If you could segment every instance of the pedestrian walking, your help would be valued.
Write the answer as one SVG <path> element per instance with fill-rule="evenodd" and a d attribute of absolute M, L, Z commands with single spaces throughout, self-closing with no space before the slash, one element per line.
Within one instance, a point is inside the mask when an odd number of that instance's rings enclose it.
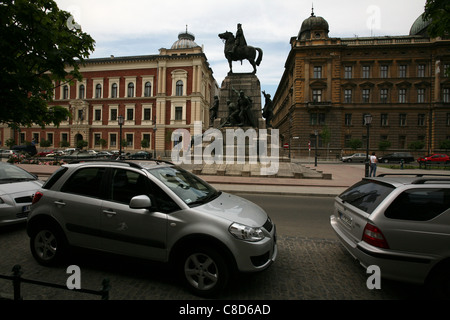
<path fill-rule="evenodd" d="M 369 159 L 370 163 L 370 168 L 369 177 L 373 176 L 374 178 L 376 175 L 377 163 L 378 161 L 375 152 L 372 152 L 372 154 Z"/>

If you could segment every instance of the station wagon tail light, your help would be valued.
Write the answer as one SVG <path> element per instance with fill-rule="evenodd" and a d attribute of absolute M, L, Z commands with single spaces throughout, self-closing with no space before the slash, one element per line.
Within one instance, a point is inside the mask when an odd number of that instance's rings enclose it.
<path fill-rule="evenodd" d="M 389 248 L 388 244 L 381 231 L 379 228 L 369 223 L 367 223 L 364 229 L 362 240 L 376 247 L 388 249 Z"/>
<path fill-rule="evenodd" d="M 44 195 L 40 192 L 36 192 L 33 197 L 32 201 L 32 205 L 33 204 L 37 203 L 42 197 Z"/>

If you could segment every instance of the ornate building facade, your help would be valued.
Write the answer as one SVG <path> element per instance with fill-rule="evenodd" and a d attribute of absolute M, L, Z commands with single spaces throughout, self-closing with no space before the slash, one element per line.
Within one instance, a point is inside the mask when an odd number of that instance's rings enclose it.
<path fill-rule="evenodd" d="M 412 26 L 409 35 L 355 38 L 329 38 L 329 24 L 324 18 L 315 16 L 313 12 L 310 17 L 303 21 L 297 37 L 292 37 L 290 41 L 291 49 L 285 64 L 285 70 L 273 99 L 274 107 L 273 126 L 279 129 L 284 143 L 289 144 L 295 154 L 306 155 L 310 150 L 308 143 L 314 148 L 316 143 L 321 157 L 337 158 L 342 154 L 355 152 L 354 142 L 360 140 L 360 151 L 366 150 L 368 140 L 370 152 L 385 153 L 397 151 L 412 151 L 410 145 L 414 142 L 422 142 L 424 147 L 420 150 L 416 150 L 415 155 L 438 151 L 441 142 L 450 139 L 450 79 L 443 71 L 450 68 L 450 39 L 434 39 L 427 36 L 426 31 L 427 24 L 419 17 Z M 368 113 L 372 116 L 369 137 L 364 118 Z M 384 150 L 380 147 L 382 143 L 389 148 Z"/>
<path fill-rule="evenodd" d="M 194 122 L 200 121 L 206 129 L 209 125 L 209 109 L 214 96 L 218 91 L 218 87 L 202 47 L 196 45 L 194 35 L 186 31 L 180 34 L 170 49 L 163 48 L 155 55 L 101 58 L 89 59 L 81 69 L 83 80 L 55 84 L 54 100 L 48 104 L 66 106 L 73 116 L 56 128 L 41 128 L 37 126 L 14 132 L 4 127 L 0 128 L 2 144 L 13 137 L 18 145 L 34 140 L 37 144 L 44 139 L 51 142 L 51 148 L 59 148 L 62 141 L 67 141 L 71 147 L 75 147 L 80 139 L 86 141 L 89 149 L 119 150 L 119 141 L 123 141 L 122 146 L 123 153 L 144 149 L 154 152 L 158 155 L 165 155 L 172 149 L 171 132 L 176 129 L 193 130 Z M 125 118 L 121 129 L 118 122 L 119 116 Z M 150 142 L 147 148 L 142 147 L 142 140 Z"/>

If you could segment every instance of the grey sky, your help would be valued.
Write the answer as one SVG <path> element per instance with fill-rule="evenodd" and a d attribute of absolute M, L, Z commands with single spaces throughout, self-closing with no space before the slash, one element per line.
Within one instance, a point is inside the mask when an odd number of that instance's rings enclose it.
<path fill-rule="evenodd" d="M 225 1 L 205 0 L 55 0 L 59 8 L 70 12 L 84 31 L 92 36 L 96 42 L 96 48 L 91 58 L 115 56 L 126 56 L 158 54 L 160 48 L 170 48 L 177 39 L 179 33 L 186 29 L 195 35 L 197 44 L 204 47 L 204 51 L 214 73 L 214 77 L 220 86 L 229 69 L 223 53 L 223 43 L 218 34 L 225 31 L 236 32 L 236 24 L 241 22 L 248 45 L 262 48 L 264 52 L 263 59 L 257 73 L 261 83 L 261 88 L 273 96 L 284 70 L 284 64 L 290 49 L 289 42 L 291 37 L 297 36 L 303 21 L 310 16 L 313 5 L 315 15 L 326 19 L 330 29 L 329 36 L 344 38 L 358 36 L 408 35 L 412 24 L 424 10 L 425 0 L 344 0 L 340 1 L 330 0 L 305 1 L 301 0 L 229 0 Z M 248 72 L 252 70 L 248 62 L 244 60 L 242 67 L 238 61 L 233 63 L 233 72 Z"/>

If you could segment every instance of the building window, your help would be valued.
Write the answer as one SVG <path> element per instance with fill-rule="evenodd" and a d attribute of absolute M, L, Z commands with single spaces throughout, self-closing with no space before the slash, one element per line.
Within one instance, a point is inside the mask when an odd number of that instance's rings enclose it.
<path fill-rule="evenodd" d="M 403 113 L 401 114 L 399 114 L 399 126 L 403 127 L 407 125 L 407 115 Z"/>
<path fill-rule="evenodd" d="M 350 146 L 350 142 L 352 138 L 352 136 L 350 135 L 345 135 L 344 138 L 344 147 L 349 148 Z"/>
<path fill-rule="evenodd" d="M 345 126 L 351 126 L 352 124 L 352 114 L 348 113 L 346 113 L 345 116 Z"/>
<path fill-rule="evenodd" d="M 370 66 L 363 66 L 362 69 L 362 78 L 366 79 L 369 78 L 370 78 Z"/>
<path fill-rule="evenodd" d="M 151 109 L 149 108 L 144 108 L 143 116 L 143 120 L 147 120 L 147 121 L 151 120 Z"/>
<path fill-rule="evenodd" d="M 95 93 L 95 98 L 101 98 L 102 93 L 102 89 L 101 84 L 97 84 L 96 86 Z"/>
<path fill-rule="evenodd" d="M 126 143 L 127 147 L 133 147 L 133 134 L 126 134 Z"/>
<path fill-rule="evenodd" d="M 443 88 L 442 93 L 442 99 L 443 103 L 449 103 L 450 101 L 450 88 Z"/>
<path fill-rule="evenodd" d="M 134 83 L 130 82 L 128 85 L 127 90 L 127 97 L 134 97 Z"/>
<path fill-rule="evenodd" d="M 311 113 L 310 116 L 310 125 L 324 125 L 325 123 L 325 113 Z"/>
<path fill-rule="evenodd" d="M 152 87 L 150 82 L 146 82 L 145 85 L 144 92 L 144 96 L 147 97 L 151 97 L 151 91 Z"/>
<path fill-rule="evenodd" d="M 127 109 L 126 112 L 126 120 L 131 121 L 134 119 L 134 110 L 132 109 Z"/>
<path fill-rule="evenodd" d="M 381 65 L 380 68 L 380 78 L 388 78 L 388 65 Z"/>
<path fill-rule="evenodd" d="M 446 118 L 446 125 L 449 126 L 450 126 L 450 113 L 447 113 Z"/>
<path fill-rule="evenodd" d="M 176 83 L 176 96 L 183 96 L 183 82 L 182 80 L 178 80 Z"/>
<path fill-rule="evenodd" d="M 399 77 L 402 78 L 406 78 L 407 74 L 406 75 L 407 71 L 407 66 L 405 65 L 399 65 Z"/>
<path fill-rule="evenodd" d="M 369 103 L 370 101 L 370 89 L 363 89 L 362 94 L 362 102 L 365 103 Z"/>
<path fill-rule="evenodd" d="M 388 89 L 381 89 L 380 92 L 380 102 L 383 103 L 387 103 L 388 101 Z"/>
<path fill-rule="evenodd" d="M 417 91 L 417 102 L 420 103 L 424 103 L 425 101 L 425 89 L 421 88 L 420 87 Z"/>
<path fill-rule="evenodd" d="M 113 83 L 111 87 L 111 98 L 117 98 L 118 96 L 118 88 L 117 83 Z"/>
<path fill-rule="evenodd" d="M 63 99 L 68 99 L 69 97 L 69 87 L 66 85 L 64 85 L 63 90 Z"/>
<path fill-rule="evenodd" d="M 110 134 L 110 147 L 116 147 L 117 145 L 117 134 L 113 133 L 114 134 Z"/>
<path fill-rule="evenodd" d="M 33 133 L 32 136 L 32 140 L 34 140 L 36 144 L 39 144 L 40 138 L 40 137 L 39 133 Z"/>
<path fill-rule="evenodd" d="M 110 120 L 113 121 L 117 120 L 118 110 L 116 109 L 111 109 L 110 112 Z"/>
<path fill-rule="evenodd" d="M 444 74 L 443 72 L 443 77 L 447 77 L 449 76 L 450 68 L 450 64 L 444 64 L 444 69 L 443 67 Z"/>
<path fill-rule="evenodd" d="M 94 121 L 101 121 L 101 110 L 99 109 L 95 109 L 94 112 Z"/>
<path fill-rule="evenodd" d="M 53 133 L 47 133 L 47 141 L 51 144 L 49 145 L 53 145 Z"/>
<path fill-rule="evenodd" d="M 418 65 L 417 76 L 420 77 L 425 77 L 425 64 L 420 64 Z"/>
<path fill-rule="evenodd" d="M 95 133 L 94 136 L 94 144 L 95 146 L 99 146 L 100 144 L 101 135 L 99 133 Z"/>
<path fill-rule="evenodd" d="M 313 102 L 320 102 L 322 101 L 321 96 L 322 98 L 322 90 L 320 89 L 314 89 L 313 92 Z"/>
<path fill-rule="evenodd" d="M 418 114 L 418 126 L 425 126 L 425 114 Z"/>
<path fill-rule="evenodd" d="M 313 78 L 318 79 L 322 78 L 322 67 L 320 66 L 314 66 L 313 73 Z"/>
<path fill-rule="evenodd" d="M 67 142 L 68 140 L 68 134 L 66 133 L 62 133 L 61 136 L 61 141 Z"/>
<path fill-rule="evenodd" d="M 406 145 L 406 136 L 400 135 L 402 136 L 399 136 L 398 140 L 398 144 L 400 149 L 405 149 Z"/>
<path fill-rule="evenodd" d="M 381 114 L 381 121 L 380 125 L 383 127 L 384 126 L 388 126 L 389 122 L 388 121 L 388 114 Z"/>
<path fill-rule="evenodd" d="M 84 99 L 85 97 L 85 87 L 82 83 L 79 87 L 79 99 Z"/>
<path fill-rule="evenodd" d="M 344 92 L 344 103 L 351 103 L 352 101 L 352 90 L 350 89 L 345 89 Z"/>
<path fill-rule="evenodd" d="M 175 120 L 178 121 L 182 121 L 183 107 L 175 107 Z"/>
<path fill-rule="evenodd" d="M 399 89 L 398 102 L 401 103 L 406 103 L 406 89 Z"/>
<path fill-rule="evenodd" d="M 352 77 L 352 66 L 345 66 L 344 69 L 344 78 L 347 79 L 351 79 Z"/>

